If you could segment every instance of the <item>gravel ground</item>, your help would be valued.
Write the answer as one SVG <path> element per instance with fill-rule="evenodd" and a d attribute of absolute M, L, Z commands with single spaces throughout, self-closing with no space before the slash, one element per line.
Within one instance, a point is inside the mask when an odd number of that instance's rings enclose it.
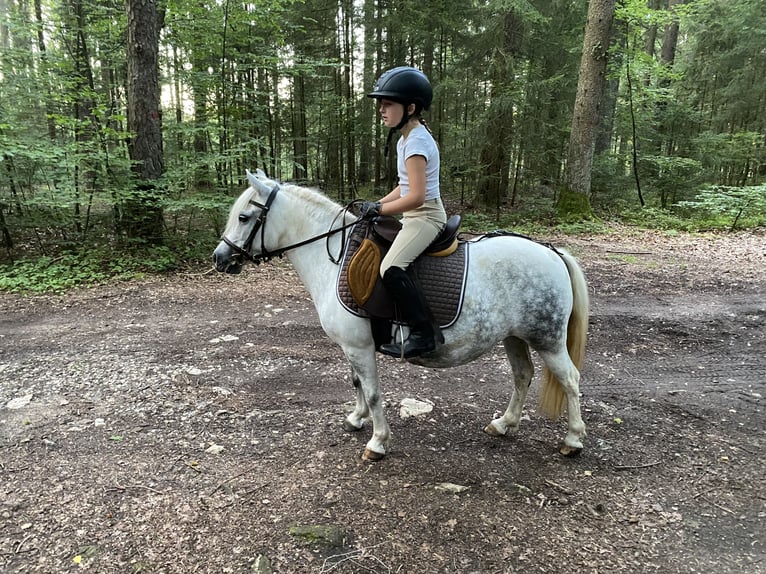
<path fill-rule="evenodd" d="M 609 235 L 543 238 L 568 248 L 580 259 L 590 283 L 592 303 L 588 356 L 583 371 L 583 415 L 589 431 L 582 457 L 569 460 L 556 454 L 566 424 L 542 418 L 536 411 L 536 380 L 519 433 L 499 440 L 480 431 L 510 397 L 509 373 L 501 347 L 466 367 L 434 372 L 381 357 L 383 383 L 394 440 L 392 452 L 380 464 L 363 463 L 359 457 L 370 432 L 345 434 L 340 425 L 353 395 L 343 354 L 324 336 L 308 296 L 286 261 L 249 269 L 236 278 L 204 272 L 102 286 L 54 296 L 0 295 L 0 571 L 10 573 L 59 572 L 152 573 L 234 572 L 441 573 L 571 572 L 766 573 L 766 485 L 764 480 L 766 337 L 766 239 L 763 234 L 675 235 L 616 228 Z M 434 405 L 426 415 L 399 418 L 401 400 L 414 399 Z M 255 305 L 253 289 L 266 304 Z"/>

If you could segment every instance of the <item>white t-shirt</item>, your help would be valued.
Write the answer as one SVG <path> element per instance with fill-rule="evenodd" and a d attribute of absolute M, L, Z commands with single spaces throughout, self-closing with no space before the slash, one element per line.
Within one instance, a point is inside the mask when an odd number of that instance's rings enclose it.
<path fill-rule="evenodd" d="M 426 161 L 426 193 L 425 200 L 436 199 L 440 197 L 439 175 L 440 167 L 440 156 L 438 147 L 433 137 L 424 126 L 420 125 L 411 130 L 406 138 L 402 136 L 397 143 L 397 167 L 399 179 L 400 193 L 402 197 L 406 196 L 410 190 L 407 170 L 405 163 L 407 159 L 415 155 L 423 156 Z"/>

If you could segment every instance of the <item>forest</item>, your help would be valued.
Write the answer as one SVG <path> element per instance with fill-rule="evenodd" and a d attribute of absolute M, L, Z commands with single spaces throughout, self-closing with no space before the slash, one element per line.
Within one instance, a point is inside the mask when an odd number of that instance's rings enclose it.
<path fill-rule="evenodd" d="M 221 231 L 231 200 L 244 189 L 244 170 L 260 168 L 276 179 L 315 186 L 340 203 L 383 195 L 395 185 L 394 153 L 384 158 L 385 133 L 368 92 L 381 72 L 398 65 L 412 65 L 426 72 L 434 87 L 434 102 L 426 117 L 442 151 L 441 185 L 448 211 L 464 213 L 464 223 L 475 228 L 558 226 L 577 231 L 611 220 L 689 230 L 751 228 L 766 225 L 766 14 L 762 0 L 390 0 L 98 0 L 0 0 L 0 289 L 34 289 L 45 273 L 75 283 L 101 277 L 169 269 L 207 257 Z"/>

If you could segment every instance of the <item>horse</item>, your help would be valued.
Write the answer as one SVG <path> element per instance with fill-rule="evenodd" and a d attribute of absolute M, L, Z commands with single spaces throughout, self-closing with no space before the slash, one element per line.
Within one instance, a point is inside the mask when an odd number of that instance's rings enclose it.
<path fill-rule="evenodd" d="M 433 368 L 446 368 L 470 363 L 502 342 L 512 369 L 514 387 L 506 410 L 483 429 L 492 436 L 502 436 L 517 430 L 534 371 L 529 348 L 535 350 L 544 363 L 540 407 L 543 413 L 556 420 L 566 405 L 567 433 L 558 451 L 566 457 L 580 454 L 586 432 L 579 404 L 580 369 L 583 361 L 587 334 L 589 303 L 586 279 L 574 257 L 566 251 L 506 233 L 468 240 L 469 256 L 462 308 L 456 321 L 442 332 L 444 340 L 433 353 L 408 359 L 413 364 Z M 361 431 L 368 417 L 372 421 L 372 434 L 361 456 L 368 461 L 379 461 L 389 452 L 391 432 L 384 413 L 374 340 L 369 319 L 352 313 L 340 303 L 335 289 L 347 230 L 354 224 L 357 217 L 316 189 L 276 182 L 259 170 L 254 174 L 247 172 L 248 187 L 232 205 L 222 239 L 213 252 L 213 265 L 218 272 L 239 273 L 245 262 L 262 263 L 285 253 L 313 300 L 323 331 L 341 348 L 352 369 L 352 382 L 355 389 L 355 406 L 342 423 L 344 431 Z"/>

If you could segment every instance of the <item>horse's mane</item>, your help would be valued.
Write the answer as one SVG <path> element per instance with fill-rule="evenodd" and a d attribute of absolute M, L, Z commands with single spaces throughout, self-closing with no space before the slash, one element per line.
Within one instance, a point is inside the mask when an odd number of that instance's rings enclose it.
<path fill-rule="evenodd" d="M 301 211 L 310 212 L 335 213 L 340 209 L 340 205 L 328 197 L 319 189 L 300 186 L 296 184 L 288 183 L 281 183 L 279 193 L 288 195 L 297 198 L 304 206 Z M 254 196 L 256 191 L 253 187 L 248 188 L 249 193 L 242 193 L 233 205 L 230 213 L 235 216 L 248 208 L 248 203 Z"/>
<path fill-rule="evenodd" d="M 320 210 L 326 212 L 337 212 L 340 207 L 340 205 L 328 197 L 320 189 L 299 186 L 295 184 L 284 183 L 279 191 L 298 197 L 301 202 L 306 204 L 306 210 Z"/>
<path fill-rule="evenodd" d="M 342 207 L 318 189 L 305 187 L 290 183 L 280 183 L 279 193 L 295 198 L 301 206 L 300 211 L 312 218 L 317 219 L 324 215 L 330 214 L 334 216 Z M 253 187 L 248 187 L 239 197 L 232 206 L 227 227 L 237 226 L 237 216 L 248 208 L 248 204 L 257 192 Z"/>

